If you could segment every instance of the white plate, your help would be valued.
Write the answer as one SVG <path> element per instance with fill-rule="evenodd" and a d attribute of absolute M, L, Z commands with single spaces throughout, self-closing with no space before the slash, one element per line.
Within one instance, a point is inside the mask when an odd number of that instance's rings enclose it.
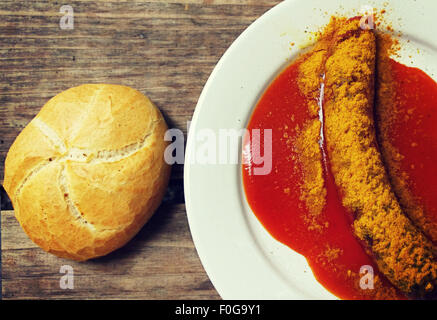
<path fill-rule="evenodd" d="M 337 298 L 316 281 L 304 257 L 273 239 L 261 225 L 249 208 L 245 198 L 241 182 L 241 165 L 202 165 L 194 162 L 200 129 L 209 129 L 218 134 L 220 129 L 244 129 L 259 98 L 271 82 L 296 56 L 304 45 L 308 44 L 310 33 L 327 24 L 332 14 L 338 13 L 350 16 L 357 15 L 363 5 L 370 5 L 380 10 L 386 8 L 388 17 L 396 31 L 401 31 L 403 47 L 399 60 L 408 65 L 414 64 L 432 76 L 437 75 L 437 46 L 433 31 L 437 29 L 437 23 L 433 16 L 437 9 L 437 1 L 426 1 L 404 0 L 400 1 L 318 0 L 286 0 L 269 11 L 250 26 L 231 46 L 217 65 L 204 88 L 194 114 L 188 138 L 184 173 L 186 206 L 191 233 L 203 266 L 221 297 L 225 299 L 333 299 Z"/>

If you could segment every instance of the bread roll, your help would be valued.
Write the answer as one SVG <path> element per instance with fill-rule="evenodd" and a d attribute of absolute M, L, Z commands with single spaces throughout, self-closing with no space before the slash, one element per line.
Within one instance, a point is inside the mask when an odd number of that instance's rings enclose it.
<path fill-rule="evenodd" d="M 43 249 L 60 257 L 81 261 L 105 255 L 127 243 L 149 219 L 160 204 L 168 182 L 171 167 L 164 162 L 164 151 L 168 144 L 163 140 L 167 126 L 160 112 L 146 96 L 131 88 L 123 86 L 98 84 L 75 87 L 62 92 L 50 100 L 18 136 L 8 152 L 5 164 L 4 186 L 13 203 L 16 217 L 29 237 Z"/>

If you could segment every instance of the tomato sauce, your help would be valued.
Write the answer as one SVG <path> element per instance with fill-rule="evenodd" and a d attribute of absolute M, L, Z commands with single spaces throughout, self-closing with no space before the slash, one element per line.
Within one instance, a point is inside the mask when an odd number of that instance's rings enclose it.
<path fill-rule="evenodd" d="M 300 127 L 310 119 L 306 98 L 301 95 L 298 85 L 298 64 L 292 64 L 281 73 L 270 85 L 258 103 L 248 125 L 248 130 L 259 129 L 272 129 L 272 172 L 267 175 L 254 175 L 252 169 L 255 163 L 243 164 L 243 182 L 247 200 L 252 210 L 267 231 L 277 240 L 306 257 L 316 279 L 330 292 L 342 299 L 405 299 L 378 270 L 377 266 L 360 241 L 354 236 L 352 227 L 353 217 L 343 206 L 329 168 L 329 162 L 325 168 L 325 186 L 327 190 L 326 206 L 317 221 L 326 226 L 321 231 L 310 229 L 305 216 L 308 212 L 300 199 L 300 185 L 303 183 L 298 161 L 298 155 L 291 142 L 295 141 Z M 437 158 L 437 130 L 432 129 L 437 121 L 437 85 L 432 79 L 418 69 L 409 68 L 393 62 L 398 85 L 397 90 L 400 100 L 409 102 L 393 104 L 393 108 L 408 108 L 407 112 L 411 115 L 392 128 L 393 136 L 393 144 L 405 157 L 402 165 L 411 178 L 412 192 L 423 199 L 424 204 L 433 218 L 437 219 L 437 197 L 433 197 L 436 193 L 437 166 L 433 165 L 433 160 Z M 379 279 L 378 286 L 373 289 L 361 289 L 360 282 L 363 275 L 359 273 L 363 266 L 371 266 Z M 261 139 L 261 150 L 263 150 L 263 139 Z"/>
<path fill-rule="evenodd" d="M 391 67 L 396 87 L 396 102 L 393 106 L 397 112 L 393 112 L 394 122 L 389 128 L 391 143 L 404 157 L 401 161 L 401 170 L 410 177 L 407 181 L 409 189 L 413 196 L 420 199 L 420 204 L 424 209 L 430 221 L 437 222 L 437 167 L 436 163 L 437 157 L 437 83 L 420 69 L 408 67 L 392 60 Z"/>

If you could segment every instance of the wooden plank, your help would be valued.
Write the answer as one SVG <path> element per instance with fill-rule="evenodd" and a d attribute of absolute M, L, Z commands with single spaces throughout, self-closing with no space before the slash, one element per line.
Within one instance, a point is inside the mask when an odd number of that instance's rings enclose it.
<path fill-rule="evenodd" d="M 0 4 L 0 182 L 3 182 L 5 156 L 14 139 L 48 99 L 68 88 L 85 83 L 111 83 L 131 86 L 148 95 L 162 111 L 170 127 L 179 128 L 185 132 L 201 91 L 214 66 L 227 48 L 246 27 L 280 0 L 138 0 L 134 1 L 96 0 L 69 1 L 75 12 L 74 30 L 60 30 L 59 25 L 61 3 L 52 1 L 28 1 L 2 0 Z M 63 298 L 89 299 L 110 298 L 155 299 L 219 299 L 201 265 L 190 237 L 183 203 L 183 165 L 173 167 L 170 185 L 162 207 L 146 227 L 125 247 L 107 257 L 84 263 L 76 263 L 54 257 L 35 246 L 20 228 L 11 211 L 2 211 L 2 292 L 5 299 L 25 298 L 36 299 Z M 59 289 L 59 267 L 69 263 L 75 271 L 75 289 L 70 291 Z M 5 193 L 1 190 L 1 208 L 11 208 L 10 202 L 5 201 Z"/>
<path fill-rule="evenodd" d="M 36 114 L 46 101 L 63 90 L 84 83 L 113 83 L 131 86 L 148 95 L 164 113 L 170 127 L 181 128 L 185 132 L 203 86 L 215 65 L 224 52 L 241 32 L 252 22 L 280 0 L 245 0 L 133 1 L 69 1 L 75 12 L 74 30 L 60 30 L 59 25 L 61 4 L 53 1 L 37 1 L 19 2 L 11 0 L 0 2 L 0 182 L 3 181 L 4 160 L 8 149 L 17 135 Z M 182 167 L 177 167 L 175 173 L 182 177 Z"/>
<path fill-rule="evenodd" d="M 199 260 L 189 232 L 184 205 L 161 207 L 150 221 L 131 242 L 117 251 L 105 257 L 81 263 L 59 258 L 45 252 L 34 244 L 26 235 L 15 218 L 12 211 L 3 211 L 1 215 L 2 235 L 2 293 L 4 299 L 51 299 L 55 298 L 96 299 L 220 299 L 208 278 Z M 62 265 L 71 265 L 74 271 L 74 290 L 62 290 L 59 284 L 62 275 L 59 271 Z"/>

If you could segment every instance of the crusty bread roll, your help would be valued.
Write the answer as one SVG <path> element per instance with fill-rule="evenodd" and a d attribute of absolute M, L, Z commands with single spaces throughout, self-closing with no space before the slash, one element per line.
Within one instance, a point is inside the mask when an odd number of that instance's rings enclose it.
<path fill-rule="evenodd" d="M 13 203 L 16 216 L 22 227 L 32 240 L 45 250 L 61 257 L 82 261 L 105 255 L 122 246 L 132 238 L 149 219 L 160 203 L 168 182 L 171 167 L 164 162 L 164 152 L 167 145 L 164 136 L 167 126 L 161 114 L 148 98 L 136 90 L 124 86 L 99 84 L 74 87 L 59 94 L 49 101 L 19 135 L 8 152 L 5 164 L 4 186 Z"/>

